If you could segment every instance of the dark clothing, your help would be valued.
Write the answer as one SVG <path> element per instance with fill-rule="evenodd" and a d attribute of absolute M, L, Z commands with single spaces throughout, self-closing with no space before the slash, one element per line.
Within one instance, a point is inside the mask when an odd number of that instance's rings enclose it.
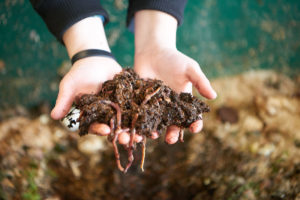
<path fill-rule="evenodd" d="M 108 23 L 109 19 L 108 14 L 105 10 L 100 4 L 99 0 L 30 0 L 34 8 L 43 19 L 51 33 L 60 41 L 62 42 L 62 37 L 64 33 L 70 26 L 83 19 L 91 16 L 98 15 L 102 15 L 104 18 L 104 24 Z M 178 21 L 178 25 L 182 25 L 184 8 L 187 0 L 129 0 L 128 12 L 127 17 L 127 27 L 134 16 L 135 12 L 142 10 L 157 10 L 165 12 L 175 17 Z"/>
<path fill-rule="evenodd" d="M 183 16 L 184 10 L 187 0 L 129 0 L 129 3 L 127 17 L 127 27 L 137 11 L 144 10 L 156 10 L 168 13 L 169 14 L 176 18 L 178 22 L 178 25 L 181 25 L 183 21 Z"/>

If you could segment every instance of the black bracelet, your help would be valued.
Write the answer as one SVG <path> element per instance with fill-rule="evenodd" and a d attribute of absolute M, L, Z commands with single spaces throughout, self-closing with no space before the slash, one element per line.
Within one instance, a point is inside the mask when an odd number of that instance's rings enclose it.
<path fill-rule="evenodd" d="M 104 50 L 96 49 L 86 49 L 88 50 L 84 50 L 77 53 L 71 58 L 71 60 L 72 66 L 77 60 L 82 59 L 87 57 L 96 56 L 102 56 L 109 57 L 114 59 L 116 58 L 112 55 L 113 54 L 109 52 Z"/>

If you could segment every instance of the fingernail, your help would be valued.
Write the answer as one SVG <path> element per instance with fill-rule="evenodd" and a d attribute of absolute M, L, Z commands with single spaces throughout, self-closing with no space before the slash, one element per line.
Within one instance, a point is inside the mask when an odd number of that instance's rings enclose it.
<path fill-rule="evenodd" d="M 198 123 L 194 123 L 190 125 L 192 126 L 189 127 L 190 132 L 193 133 L 197 133 L 201 131 L 202 127 L 202 125 Z"/>
<path fill-rule="evenodd" d="M 139 135 L 135 135 L 135 142 L 139 143 L 140 142 L 142 141 L 143 137 Z"/>
<path fill-rule="evenodd" d="M 175 137 L 173 137 L 168 140 L 170 144 L 173 144 L 177 142 L 177 138 Z"/>
<path fill-rule="evenodd" d="M 217 96 L 217 94 L 215 90 L 213 90 L 213 98 L 214 100 Z"/>
<path fill-rule="evenodd" d="M 93 131 L 101 135 L 108 135 L 110 132 L 110 127 L 105 124 L 96 124 L 95 126 L 94 124 Z"/>
<path fill-rule="evenodd" d="M 57 120 L 58 118 L 56 112 L 56 107 L 54 107 L 51 112 L 51 114 L 50 114 L 52 119 Z"/>
<path fill-rule="evenodd" d="M 118 140 L 120 144 L 128 144 L 130 140 L 130 137 L 127 133 L 123 132 L 119 135 Z"/>
<path fill-rule="evenodd" d="M 196 133 L 197 132 L 195 127 L 190 127 L 190 132 L 192 133 Z"/>
<path fill-rule="evenodd" d="M 157 132 L 152 132 L 151 137 L 153 139 L 157 139 L 159 136 Z"/>
<path fill-rule="evenodd" d="M 189 127 L 189 131 L 192 133 L 196 133 L 194 131 L 194 127 L 192 125 Z"/>

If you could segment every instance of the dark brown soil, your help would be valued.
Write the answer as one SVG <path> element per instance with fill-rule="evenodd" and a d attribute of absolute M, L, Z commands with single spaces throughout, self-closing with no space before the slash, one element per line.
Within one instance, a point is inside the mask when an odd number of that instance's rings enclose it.
<path fill-rule="evenodd" d="M 116 144 L 118 136 L 121 132 L 130 131 L 131 139 L 128 148 L 128 158 L 129 162 L 125 170 L 125 173 L 133 161 L 133 156 L 132 151 L 135 146 L 133 139 L 135 134 L 143 135 L 143 143 L 145 146 L 146 137 L 150 137 L 152 132 L 155 131 L 160 135 L 165 132 L 167 127 L 171 125 L 176 125 L 182 129 L 187 128 L 194 122 L 201 119 L 201 114 L 205 112 L 209 112 L 209 107 L 203 102 L 189 93 L 182 93 L 178 94 L 169 87 L 164 85 L 162 81 L 149 79 L 147 80 L 142 79 L 131 69 L 124 69 L 121 73 L 116 75 L 113 79 L 105 82 L 102 87 L 101 91 L 97 94 L 90 94 L 84 95 L 76 100 L 76 105 L 81 111 L 79 120 L 80 124 L 80 136 L 87 134 L 90 125 L 95 122 L 108 124 L 111 128 L 110 140 L 114 143 L 117 163 L 119 159 L 118 150 Z M 121 171 L 124 170 L 119 162 L 118 166 Z"/>
<path fill-rule="evenodd" d="M 159 80 L 143 80 L 131 69 L 125 69 L 112 80 L 105 82 L 101 91 L 95 95 L 85 95 L 80 98 L 77 104 L 78 108 L 83 112 L 80 118 L 80 135 L 86 134 L 91 123 L 96 122 L 110 124 L 110 120 L 116 116 L 116 109 L 112 106 L 110 102 L 116 103 L 120 108 L 122 114 L 121 118 L 122 118 L 121 124 L 122 128 L 129 128 L 133 126 L 138 134 L 149 136 L 152 131 L 156 131 L 160 134 L 165 132 L 167 126 L 176 125 L 183 128 L 187 128 L 195 121 L 201 119 L 201 114 L 204 112 L 209 112 L 208 106 L 197 98 L 188 93 L 184 93 L 178 94 Z M 136 115 L 138 116 L 134 125 L 132 123 Z"/>

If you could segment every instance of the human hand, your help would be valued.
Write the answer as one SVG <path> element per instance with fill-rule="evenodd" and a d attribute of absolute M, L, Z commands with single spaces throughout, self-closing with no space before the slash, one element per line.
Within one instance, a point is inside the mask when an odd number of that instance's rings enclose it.
<path fill-rule="evenodd" d="M 60 83 L 59 92 L 57 99 L 56 104 L 51 113 L 51 117 L 56 120 L 63 118 L 69 111 L 76 97 L 82 94 L 90 94 L 99 92 L 101 88 L 102 83 L 113 78 L 115 74 L 121 72 L 121 67 L 114 59 L 106 57 L 98 57 L 89 57 L 76 61 L 69 72 L 64 77 Z M 82 20 L 71 26 L 63 35 L 63 40 L 67 49 L 70 59 L 75 54 L 80 51 L 88 49 L 100 49 L 110 51 L 106 38 L 102 22 L 99 17 L 90 17 Z M 89 133 L 93 133 L 102 136 L 110 134 L 110 127 L 105 124 L 93 123 L 89 129 Z M 119 136 L 118 140 L 120 144 L 127 144 L 129 140 L 128 137 L 128 133 L 123 132 Z M 141 141 L 141 137 L 137 136 L 136 141 Z"/>
<path fill-rule="evenodd" d="M 177 24 L 175 18 L 167 14 L 157 11 L 138 11 L 135 16 L 135 53 L 134 68 L 137 73 L 143 78 L 160 79 L 177 92 L 192 92 L 192 86 L 193 84 L 201 95 L 209 99 L 214 99 L 217 95 L 211 86 L 209 81 L 201 70 L 199 64 L 194 60 L 180 52 L 176 48 L 176 32 Z M 175 125 L 168 127 L 165 139 L 167 143 L 172 144 L 177 142 L 180 132 L 180 128 Z M 201 131 L 203 124 L 202 120 L 199 120 L 190 125 L 190 131 L 194 133 Z M 158 138 L 158 133 L 152 133 L 153 139 Z"/>
<path fill-rule="evenodd" d="M 204 73 L 201 71 L 200 67 L 197 62 L 175 49 L 155 46 L 155 47 L 144 48 L 144 51 L 140 52 L 135 55 L 135 61 L 134 68 L 137 73 L 143 78 L 158 79 L 164 81 L 164 83 L 179 93 L 182 92 L 187 92 L 192 93 L 192 85 L 194 85 L 201 95 L 209 99 L 212 99 L 216 97 L 216 95 Z M 180 128 L 176 126 L 170 126 L 167 131 L 166 138 L 166 142 L 170 144 L 176 143 L 178 139 L 180 131 Z M 190 130 L 193 134 L 202 130 L 203 124 L 202 120 L 198 120 L 190 126 Z"/>
<path fill-rule="evenodd" d="M 97 93 L 101 88 L 102 83 L 113 78 L 114 75 L 118 73 L 122 70 L 120 65 L 112 58 L 100 57 L 89 57 L 76 61 L 71 69 L 64 77 L 61 81 L 59 87 L 59 91 L 57 99 L 56 104 L 51 113 L 51 117 L 57 120 L 63 118 L 67 114 L 71 107 L 76 97 L 85 94 L 90 94 Z"/>

